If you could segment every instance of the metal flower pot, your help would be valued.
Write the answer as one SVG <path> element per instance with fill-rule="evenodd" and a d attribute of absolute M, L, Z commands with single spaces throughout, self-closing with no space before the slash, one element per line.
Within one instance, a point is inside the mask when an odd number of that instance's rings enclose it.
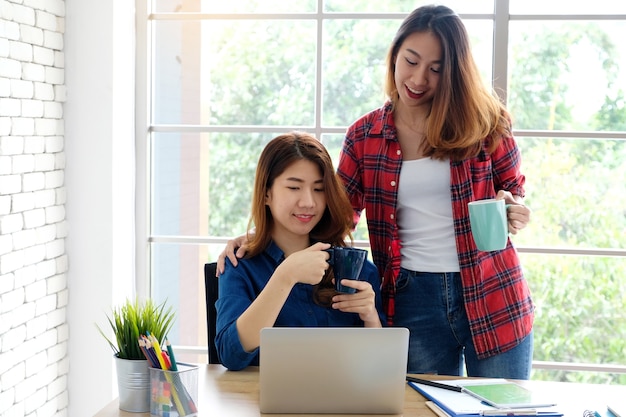
<path fill-rule="evenodd" d="M 147 360 L 139 360 L 121 359 L 115 356 L 119 396 L 119 409 L 130 412 L 148 412 L 150 409 L 150 389 L 149 366 Z"/>

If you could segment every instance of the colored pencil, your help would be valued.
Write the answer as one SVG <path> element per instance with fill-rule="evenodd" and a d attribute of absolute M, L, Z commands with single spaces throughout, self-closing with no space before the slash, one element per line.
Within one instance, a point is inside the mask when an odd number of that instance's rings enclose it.
<path fill-rule="evenodd" d="M 178 370 L 174 354 L 173 349 L 168 339 L 167 338 L 165 339 L 166 343 L 166 348 L 169 354 L 170 359 L 171 363 L 171 370 L 176 371 Z"/>

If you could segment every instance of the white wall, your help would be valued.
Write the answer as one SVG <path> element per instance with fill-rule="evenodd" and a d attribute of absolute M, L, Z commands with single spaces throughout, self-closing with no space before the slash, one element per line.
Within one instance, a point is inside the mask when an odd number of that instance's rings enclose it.
<path fill-rule="evenodd" d="M 0 416 L 91 416 L 117 395 L 111 350 L 96 331 L 94 323 L 106 325 L 105 315 L 113 305 L 132 295 L 134 276 L 134 181 L 134 2 L 125 0 L 0 0 Z"/>
<path fill-rule="evenodd" d="M 68 320 L 70 331 L 69 416 L 91 416 L 117 395 L 111 350 L 96 331 L 94 323 L 106 325 L 105 314 L 132 293 L 134 278 L 134 187 L 134 2 L 126 0 L 66 0 L 66 24 L 65 41 L 67 100 L 65 108 L 66 146 L 67 219 L 69 226 L 67 250 L 70 261 L 68 284 L 70 295 Z"/>

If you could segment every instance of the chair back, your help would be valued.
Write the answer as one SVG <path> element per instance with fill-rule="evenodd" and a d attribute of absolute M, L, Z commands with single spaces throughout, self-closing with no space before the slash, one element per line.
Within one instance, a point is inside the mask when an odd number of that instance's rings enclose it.
<path fill-rule="evenodd" d="M 216 312 L 215 303 L 218 298 L 218 279 L 216 275 L 217 262 L 210 263 L 206 263 L 204 267 L 205 288 L 206 302 L 207 331 L 208 341 L 208 364 L 221 364 L 217 351 L 215 343 L 216 331 Z"/>

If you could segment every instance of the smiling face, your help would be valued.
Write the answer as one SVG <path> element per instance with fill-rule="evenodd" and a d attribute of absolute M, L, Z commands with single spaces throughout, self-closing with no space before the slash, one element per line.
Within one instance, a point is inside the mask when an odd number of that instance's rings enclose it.
<path fill-rule="evenodd" d="M 301 250 L 309 246 L 309 233 L 318 223 L 322 217 L 326 208 L 326 197 L 323 182 L 323 176 L 318 166 L 309 160 L 301 159 L 291 164 L 274 180 L 272 186 L 266 191 L 265 203 L 270 210 L 273 221 L 271 234 L 273 239 L 284 252 L 287 247 L 297 250 Z"/>
<path fill-rule="evenodd" d="M 394 78 L 400 102 L 408 107 L 430 106 L 439 83 L 442 57 L 442 50 L 440 40 L 431 32 L 417 32 L 408 36 L 401 45 L 396 56 Z"/>

